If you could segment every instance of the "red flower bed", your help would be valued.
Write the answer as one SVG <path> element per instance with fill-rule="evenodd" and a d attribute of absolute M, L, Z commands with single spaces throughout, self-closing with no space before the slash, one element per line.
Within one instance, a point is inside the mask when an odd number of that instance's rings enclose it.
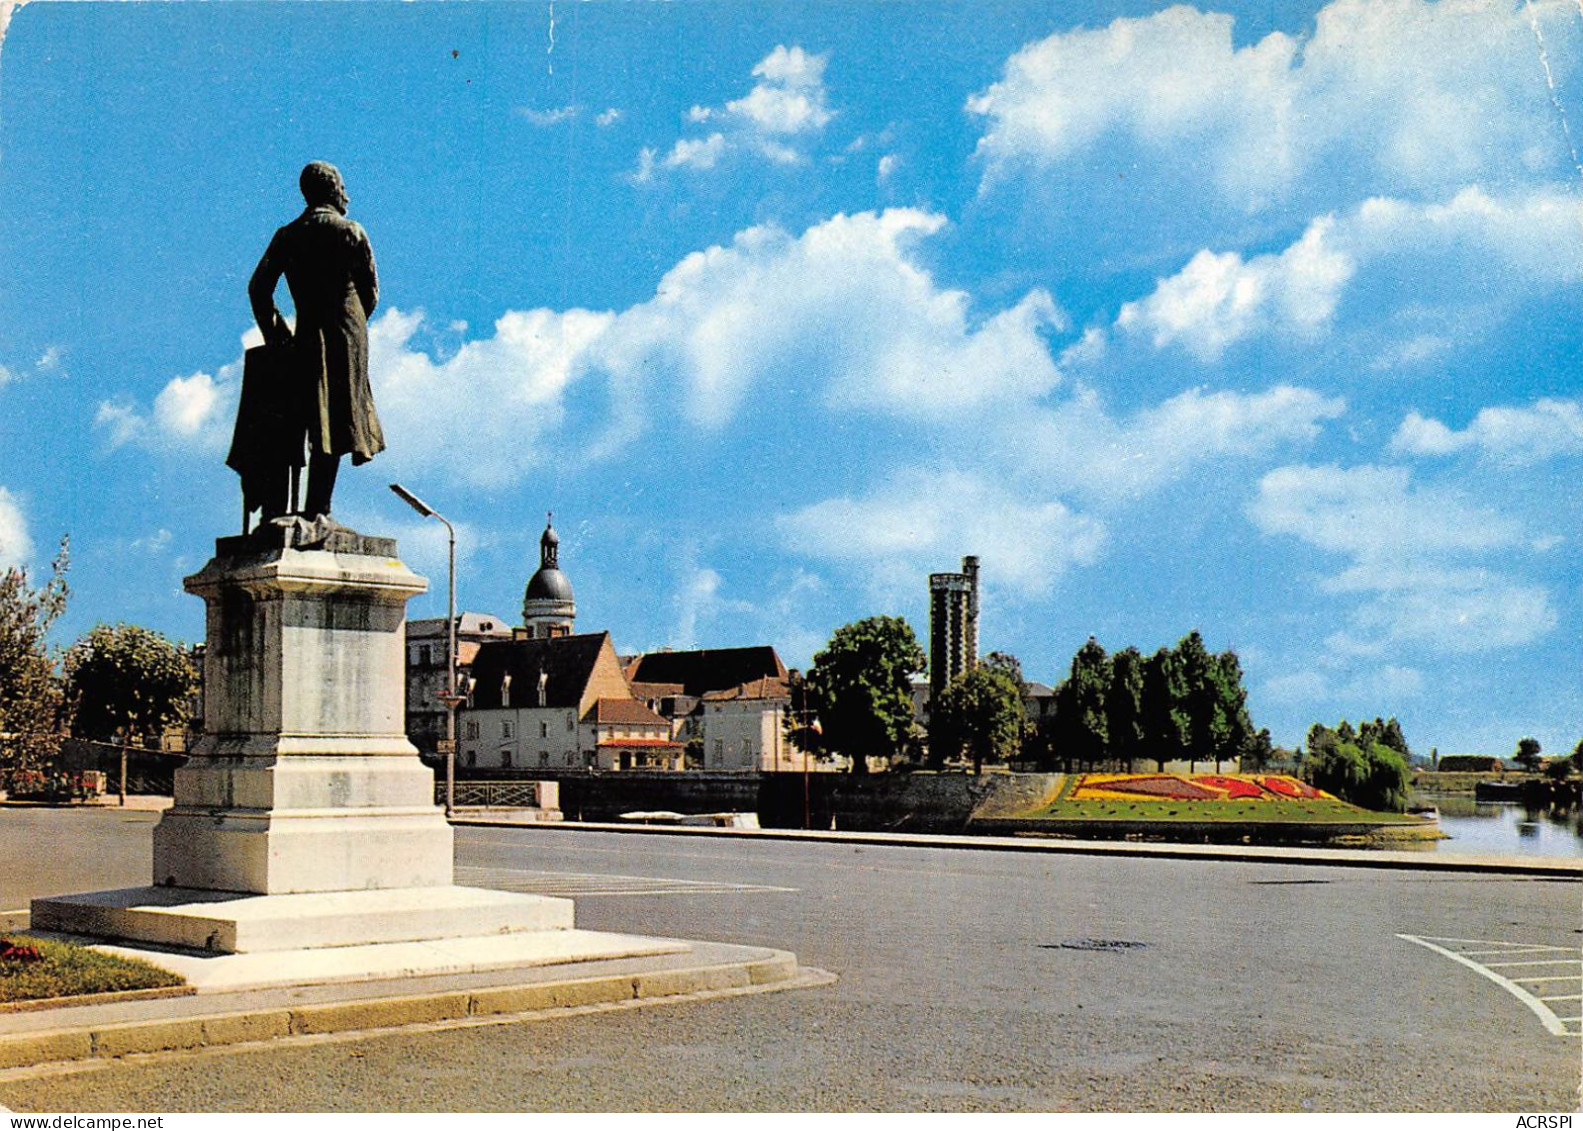
<path fill-rule="evenodd" d="M 1245 799 L 1261 799 L 1265 794 L 1258 783 L 1243 779 L 1212 775 L 1206 775 L 1193 778 L 1195 783 L 1225 791 L 1225 796 L 1228 800 Z"/>
<path fill-rule="evenodd" d="M 1178 777 L 1164 776 L 1139 777 L 1110 780 L 1094 783 L 1093 788 L 1172 800 L 1215 800 L 1219 798 L 1219 794 Z M 1085 778 L 1079 789 L 1088 784 Z"/>

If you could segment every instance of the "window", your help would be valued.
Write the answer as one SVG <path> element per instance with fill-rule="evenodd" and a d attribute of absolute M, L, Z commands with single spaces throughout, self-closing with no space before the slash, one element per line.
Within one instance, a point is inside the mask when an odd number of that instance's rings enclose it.
<path fill-rule="evenodd" d="M 467 766 L 472 767 L 476 766 L 476 752 L 471 750 L 466 752 L 466 762 Z"/>
<path fill-rule="evenodd" d="M 539 751 L 539 762 L 540 766 L 547 767 L 549 763 L 549 753 L 546 751 Z"/>
<path fill-rule="evenodd" d="M 510 674 L 503 675 L 501 686 L 501 706 L 508 708 L 511 706 L 511 678 Z"/>
<path fill-rule="evenodd" d="M 476 720 L 467 720 L 464 724 L 464 738 L 475 740 L 479 738 L 479 722 Z"/>
<path fill-rule="evenodd" d="M 512 764 L 512 756 L 511 751 L 507 750 L 500 753 L 500 764 L 502 768 L 511 768 Z"/>
<path fill-rule="evenodd" d="M 432 662 L 432 654 L 430 645 L 420 645 L 418 649 L 418 662 L 419 666 L 426 667 L 430 666 Z"/>
<path fill-rule="evenodd" d="M 501 736 L 505 739 L 509 739 L 513 737 L 513 725 L 511 721 L 507 720 L 503 720 L 501 724 Z"/>
<path fill-rule="evenodd" d="M 723 762 L 724 758 L 725 744 L 723 739 L 714 739 L 714 755 L 717 763 Z"/>
<path fill-rule="evenodd" d="M 569 712 L 566 717 L 566 729 L 571 732 L 575 726 L 575 718 L 573 713 Z"/>
<path fill-rule="evenodd" d="M 548 734 L 549 726 L 547 721 L 541 721 L 539 725 L 540 727 L 540 738 L 547 738 Z"/>

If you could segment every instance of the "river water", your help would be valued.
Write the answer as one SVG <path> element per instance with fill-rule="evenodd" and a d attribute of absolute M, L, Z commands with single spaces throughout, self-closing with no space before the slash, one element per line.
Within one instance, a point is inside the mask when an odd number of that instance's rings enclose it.
<path fill-rule="evenodd" d="M 1443 854 L 1475 854 L 1509 856 L 1583 857 L 1583 810 L 1564 811 L 1529 809 L 1519 803 L 1497 803 L 1475 802 L 1469 797 L 1426 797 L 1422 799 L 1439 807 L 1441 829 L 1451 838 L 1437 842 L 1434 851 Z"/>

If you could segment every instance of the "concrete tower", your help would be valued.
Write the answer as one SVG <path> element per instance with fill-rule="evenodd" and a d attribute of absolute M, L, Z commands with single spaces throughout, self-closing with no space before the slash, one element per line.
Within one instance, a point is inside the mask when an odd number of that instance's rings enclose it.
<path fill-rule="evenodd" d="M 936 697 L 951 680 L 977 663 L 979 604 L 979 559 L 975 556 L 964 557 L 961 573 L 939 573 L 930 575 L 930 698 Z"/>

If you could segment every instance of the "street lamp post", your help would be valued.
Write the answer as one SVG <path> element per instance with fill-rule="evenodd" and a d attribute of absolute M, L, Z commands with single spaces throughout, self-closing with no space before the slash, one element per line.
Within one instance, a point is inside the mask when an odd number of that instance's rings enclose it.
<path fill-rule="evenodd" d="M 423 517 L 433 517 L 445 525 L 448 535 L 447 692 L 442 698 L 446 705 L 446 725 L 445 756 L 446 776 L 445 815 L 449 820 L 454 814 L 456 746 L 456 706 L 461 701 L 457 693 L 457 642 L 455 564 L 455 532 L 451 522 L 398 483 L 391 483 L 390 489 Z"/>

